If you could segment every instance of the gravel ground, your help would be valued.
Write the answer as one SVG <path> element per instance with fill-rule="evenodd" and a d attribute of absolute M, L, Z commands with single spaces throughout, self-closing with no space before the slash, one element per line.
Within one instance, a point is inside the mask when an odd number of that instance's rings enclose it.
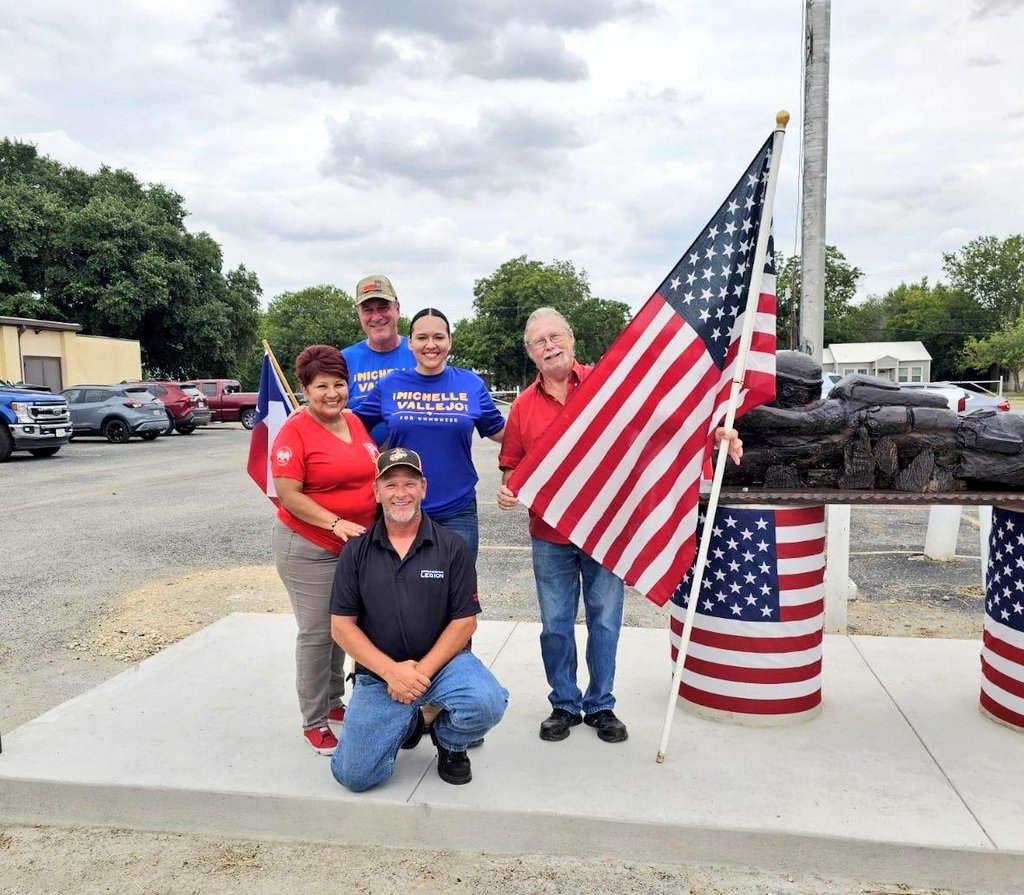
<path fill-rule="evenodd" d="M 358 895 L 400 895 L 442 893 L 505 895 L 604 895 L 888 895 L 954 895 L 953 890 L 919 889 L 902 884 L 878 885 L 847 879 L 824 879 L 817 876 L 773 874 L 739 868 L 543 857 L 358 848 L 310 843 L 263 841 L 94 828 L 20 827 L 0 831 L 0 871 L 5 895 L 36 895 L 61 891 L 84 895 L 107 895 L 112 892 L 139 895 L 237 895 L 278 895 L 282 893 L 322 891 Z"/>
<path fill-rule="evenodd" d="M 244 474 L 249 434 L 236 425 L 214 425 L 194 433 L 117 446 L 98 439 L 79 439 L 48 461 L 16 456 L 0 468 L 0 538 L 6 554 L 0 621 L 0 731 L 7 731 L 111 677 L 126 667 L 232 611 L 289 612 L 288 602 L 268 556 L 271 506 Z M 822 880 L 707 867 L 395 851 L 82 828 L 9 826 L 0 827 L 0 877 L 5 892 L 276 892 L 324 883 L 344 892 L 562 892 L 823 893 L 916 893 L 915 888 L 874 886 L 862 881 Z M 852 633 L 980 638 L 982 608 L 976 510 L 965 509 L 956 561 L 938 564 L 921 558 L 927 517 L 926 509 L 854 509 L 851 572 L 860 592 L 849 608 Z M 495 506 L 497 444 L 477 443 L 482 544 L 479 568 L 484 619 L 539 620 L 533 594 L 525 511 L 502 513 Z M 668 613 L 633 592 L 626 597 L 626 625 L 664 628 Z"/>

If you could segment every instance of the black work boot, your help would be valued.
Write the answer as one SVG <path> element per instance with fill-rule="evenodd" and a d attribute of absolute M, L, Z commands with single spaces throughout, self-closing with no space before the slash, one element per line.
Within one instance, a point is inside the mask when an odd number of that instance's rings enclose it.
<path fill-rule="evenodd" d="M 548 741 L 561 741 L 569 736 L 571 727 L 579 725 L 583 719 L 579 714 L 569 712 L 562 709 L 554 709 L 549 717 L 540 724 L 540 739 Z"/>
<path fill-rule="evenodd" d="M 612 710 L 608 709 L 586 715 L 583 720 L 585 724 L 594 728 L 599 738 L 605 742 L 616 743 L 625 741 L 628 737 L 626 726 L 617 718 Z"/>
<path fill-rule="evenodd" d="M 465 751 L 457 752 L 446 749 L 438 741 L 435 730 L 435 726 L 431 724 L 430 731 L 431 739 L 438 751 L 437 768 L 438 774 L 445 782 L 455 785 L 462 785 L 470 782 L 472 778 L 470 761 Z"/>

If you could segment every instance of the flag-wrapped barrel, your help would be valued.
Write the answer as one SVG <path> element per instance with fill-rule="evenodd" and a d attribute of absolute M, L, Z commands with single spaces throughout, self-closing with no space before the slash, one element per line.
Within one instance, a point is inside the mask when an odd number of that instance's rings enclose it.
<path fill-rule="evenodd" d="M 746 724 L 772 725 L 806 719 L 820 713 L 825 561 L 825 507 L 721 506 L 716 515 L 679 691 L 680 702 L 694 714 Z M 676 659 L 694 572 L 692 566 L 672 596 L 670 611 L 671 658 Z"/>
<path fill-rule="evenodd" d="M 993 512 L 986 577 L 985 611 L 981 668 L 982 672 L 980 702 L 983 713 L 1000 723 L 1024 732 L 1024 511 L 995 506 Z"/>

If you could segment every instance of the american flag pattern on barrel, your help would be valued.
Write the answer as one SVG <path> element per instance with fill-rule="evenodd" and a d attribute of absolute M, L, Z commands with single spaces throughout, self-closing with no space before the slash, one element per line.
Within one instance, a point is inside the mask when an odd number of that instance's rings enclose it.
<path fill-rule="evenodd" d="M 750 715 L 796 714 L 812 709 L 821 702 L 821 667 L 823 620 L 825 525 L 824 505 L 803 508 L 719 507 L 712 530 L 707 561 L 679 692 L 687 701 L 720 711 Z M 671 654 L 675 662 L 690 590 L 692 566 L 671 598 Z"/>
<path fill-rule="evenodd" d="M 1015 727 L 1024 728 L 1024 512 L 996 507 L 993 512 L 986 577 L 986 591 L 983 645 L 981 657 L 982 675 L 980 701 L 985 710 L 998 719 Z"/>

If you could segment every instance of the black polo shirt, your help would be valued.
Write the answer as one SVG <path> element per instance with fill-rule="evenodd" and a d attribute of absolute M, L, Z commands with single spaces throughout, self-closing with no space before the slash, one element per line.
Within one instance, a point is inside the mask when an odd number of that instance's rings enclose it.
<path fill-rule="evenodd" d="M 331 598 L 331 614 L 356 618 L 358 626 L 375 646 L 396 661 L 421 660 L 452 620 L 471 616 L 480 612 L 475 566 L 468 548 L 460 536 L 435 523 L 424 513 L 415 540 L 404 558 L 400 558 L 390 542 L 383 519 L 378 519 L 367 532 L 347 542 L 336 567 Z M 373 673 L 357 665 L 357 673 Z"/>

